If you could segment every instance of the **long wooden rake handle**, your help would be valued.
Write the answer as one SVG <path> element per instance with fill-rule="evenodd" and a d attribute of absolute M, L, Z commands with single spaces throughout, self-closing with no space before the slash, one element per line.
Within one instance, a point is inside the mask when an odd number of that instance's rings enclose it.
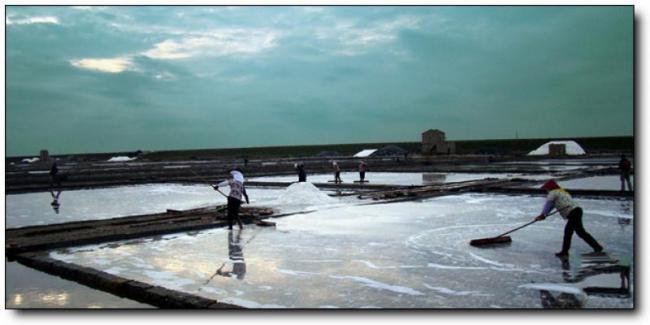
<path fill-rule="evenodd" d="M 189 169 L 190 171 L 191 172 L 202 180 L 207 185 L 213 188 L 214 190 L 214 188 L 210 183 L 201 176 L 199 175 L 191 169 Z M 227 198 L 228 196 L 217 188 L 218 189 L 215 189 L 218 192 L 222 195 Z"/>
<path fill-rule="evenodd" d="M 538 221 L 539 220 L 534 220 L 532 221 L 514 229 L 508 231 L 500 235 L 494 237 L 494 238 L 498 238 L 504 236 L 513 232 L 517 230 L 521 229 Z M 547 217 L 555 214 L 559 212 L 561 210 L 555 210 L 555 211 L 547 215 Z"/>

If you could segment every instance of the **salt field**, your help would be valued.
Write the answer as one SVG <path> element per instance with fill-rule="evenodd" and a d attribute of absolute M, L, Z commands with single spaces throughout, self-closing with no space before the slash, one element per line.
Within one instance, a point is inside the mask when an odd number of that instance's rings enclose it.
<path fill-rule="evenodd" d="M 621 185 L 620 176 L 616 175 L 608 175 L 606 176 L 597 176 L 574 179 L 563 181 L 561 181 L 561 186 L 567 189 L 582 189 L 605 190 L 621 190 Z M 630 181 L 633 187 L 634 185 L 634 177 L 630 175 Z M 626 187 L 627 190 L 627 184 Z"/>
<path fill-rule="evenodd" d="M 594 176 L 564 180 L 557 180 L 558 184 L 562 187 L 569 190 L 573 189 L 588 190 L 621 190 L 621 185 L 620 176 L 616 175 L 605 175 L 603 176 Z M 526 187 L 530 188 L 539 188 L 544 182 L 540 182 Z M 634 176 L 630 176 L 630 181 L 634 187 Z"/>
<path fill-rule="evenodd" d="M 541 179 L 547 179 L 551 177 L 549 174 L 539 175 L 529 175 L 517 173 L 402 173 L 380 172 L 367 172 L 365 179 L 371 184 L 397 185 L 408 186 L 413 185 L 417 186 L 441 183 L 448 183 L 487 179 L 488 178 L 502 179 L 513 178 L 522 178 L 534 180 Z M 250 181 L 267 182 L 295 182 L 298 180 L 296 175 L 285 175 L 281 176 L 254 177 L 249 179 Z M 329 174 L 320 174 L 308 175 L 307 180 L 313 183 L 324 183 L 333 182 L 334 178 L 334 173 Z M 359 172 L 341 172 L 341 178 L 344 183 L 352 183 L 359 180 Z"/>
<path fill-rule="evenodd" d="M 538 214 L 544 201 L 544 197 L 465 194 L 410 202 L 360 206 L 336 198 L 322 197 L 311 203 L 313 211 L 275 219 L 276 229 L 247 226 L 242 232 L 217 229 L 145 239 L 63 249 L 50 253 L 53 258 L 103 270 L 109 273 L 247 307 L 262 308 L 541 308 L 549 296 L 571 294 L 582 308 L 632 308 L 632 297 L 603 297 L 585 294 L 585 288 L 593 284 L 594 276 L 572 283 L 566 281 L 573 271 L 585 268 L 581 254 L 590 252 L 590 248 L 575 236 L 569 261 L 564 264 L 552 254 L 560 248 L 564 223 L 560 217 L 553 217 L 512 234 L 513 242 L 505 247 L 478 248 L 467 245 L 470 239 L 494 236 L 531 220 Z M 631 264 L 633 253 L 633 202 L 629 200 L 591 200 L 577 200 L 585 210 L 584 223 L 587 230 L 604 245 L 607 253 Z M 618 276 L 603 274 L 595 281 L 599 285 L 618 287 Z M 294 190 L 293 195 L 311 196 L 309 187 Z M 629 285 L 634 290 L 634 273 Z"/>
<path fill-rule="evenodd" d="M 58 200 L 60 206 L 57 212 L 51 205 L 53 198 L 51 192 L 40 192 L 10 195 L 6 195 L 6 227 L 10 228 L 85 220 L 105 219 L 124 216 L 164 212 L 168 209 L 182 210 L 226 203 L 225 198 L 206 185 L 156 184 L 125 186 L 95 189 L 62 191 Z M 250 188 L 249 193 L 252 205 L 258 202 L 267 202 L 278 197 L 285 190 L 279 189 L 260 189 Z"/>

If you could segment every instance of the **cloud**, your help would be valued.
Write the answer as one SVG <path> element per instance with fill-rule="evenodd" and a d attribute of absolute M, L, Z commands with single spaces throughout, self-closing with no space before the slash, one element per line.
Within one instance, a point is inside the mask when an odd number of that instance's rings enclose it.
<path fill-rule="evenodd" d="M 325 9 L 323 7 L 319 7 L 307 6 L 305 7 L 301 7 L 304 12 L 309 13 L 323 13 Z"/>
<path fill-rule="evenodd" d="M 99 10 L 105 10 L 108 8 L 104 6 L 72 6 L 69 8 L 76 10 L 88 11 Z"/>
<path fill-rule="evenodd" d="M 71 60 L 70 63 L 75 67 L 82 69 L 90 70 L 108 73 L 120 73 L 126 70 L 134 70 L 134 65 L 132 59 L 128 57 L 119 57 L 117 58 L 98 58 L 100 59 L 88 58 L 75 60 Z"/>
<path fill-rule="evenodd" d="M 376 23 L 366 27 L 361 27 L 353 22 L 344 22 L 316 29 L 315 34 L 319 40 L 329 40 L 335 42 L 335 47 L 332 51 L 333 55 L 348 56 L 354 56 L 363 54 L 372 47 L 389 43 L 397 39 L 399 31 L 405 29 L 414 29 L 419 28 L 420 18 L 411 16 L 400 16 L 395 19 Z"/>
<path fill-rule="evenodd" d="M 169 39 L 155 44 L 153 48 L 142 53 L 142 55 L 154 59 L 167 60 L 182 59 L 197 56 L 216 56 L 249 55 L 259 53 L 272 48 L 276 45 L 276 41 L 278 37 L 278 33 L 270 30 L 258 29 L 252 29 L 234 28 L 232 29 L 220 29 L 202 33 L 201 35 L 185 37 L 179 40 L 173 40 Z"/>
<path fill-rule="evenodd" d="M 12 17 L 6 16 L 6 25 L 14 25 L 37 24 L 60 24 L 58 18 L 54 16 L 36 16 L 13 20 Z"/>

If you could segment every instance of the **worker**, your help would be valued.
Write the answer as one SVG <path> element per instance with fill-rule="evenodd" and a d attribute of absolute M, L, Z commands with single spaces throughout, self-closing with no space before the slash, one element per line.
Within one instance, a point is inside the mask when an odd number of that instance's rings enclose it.
<path fill-rule="evenodd" d="M 49 172 L 49 174 L 51 178 L 51 186 L 52 188 L 55 184 L 56 185 L 59 187 L 61 186 L 61 180 L 59 175 L 58 174 L 58 167 L 56 162 L 53 162 Z"/>
<path fill-rule="evenodd" d="M 360 161 L 360 163 L 358 169 L 360 176 L 360 182 L 364 182 L 366 169 L 366 165 L 364 161 Z"/>
<path fill-rule="evenodd" d="M 604 248 L 583 228 L 582 220 L 583 210 L 572 198 L 566 190 L 562 188 L 553 180 L 548 180 L 541 188 L 547 191 L 548 195 L 542 213 L 534 219 L 538 221 L 544 220 L 554 208 L 558 210 L 562 217 L 567 220 L 564 232 L 563 242 L 561 251 L 555 254 L 559 258 L 567 258 L 568 256 L 572 238 L 574 232 L 588 244 L 591 246 L 595 253 L 600 253 Z"/>
<path fill-rule="evenodd" d="M 230 188 L 230 192 L 227 198 L 227 207 L 228 229 L 232 230 L 232 224 L 234 219 L 236 219 L 240 229 L 244 228 L 239 217 L 239 209 L 242 203 L 242 197 L 243 195 L 248 205 L 249 203 L 249 199 L 244 184 L 245 180 L 241 170 L 235 168 L 230 173 L 230 177 L 226 180 L 212 187 L 218 191 L 220 186 L 228 185 Z"/>
<path fill-rule="evenodd" d="M 340 175 L 340 168 L 337 163 L 336 160 L 334 163 L 333 161 L 333 166 L 335 174 L 335 177 L 334 182 L 337 183 L 342 183 L 342 181 Z"/>
<path fill-rule="evenodd" d="M 621 185 L 621 191 L 625 191 L 625 182 L 627 182 L 629 192 L 630 191 L 632 191 L 632 188 L 630 180 L 631 168 L 631 162 L 627 159 L 625 155 L 621 154 L 621 159 L 619 162 L 620 177 Z"/>
<path fill-rule="evenodd" d="M 294 165 L 297 170 L 298 174 L 298 182 L 306 182 L 307 177 L 306 172 L 304 168 L 304 164 L 301 162 Z"/>

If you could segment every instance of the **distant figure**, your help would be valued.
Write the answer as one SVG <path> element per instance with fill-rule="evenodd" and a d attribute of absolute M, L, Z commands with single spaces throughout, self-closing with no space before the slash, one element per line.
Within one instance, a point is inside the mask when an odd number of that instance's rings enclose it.
<path fill-rule="evenodd" d="M 232 271 L 223 271 L 223 267 L 225 266 L 225 262 L 218 270 L 217 268 L 216 274 L 226 277 L 232 277 L 233 275 L 239 280 L 243 280 L 246 272 L 246 265 L 244 259 L 243 252 L 243 248 L 244 244 L 241 241 L 241 230 L 237 231 L 236 235 L 234 237 L 231 229 L 228 233 L 228 243 L 229 259 L 232 264 Z"/>
<path fill-rule="evenodd" d="M 301 162 L 302 163 L 297 163 L 295 166 L 297 170 L 298 174 L 298 182 L 306 182 L 307 178 L 306 172 L 304 166 L 305 165 Z"/>
<path fill-rule="evenodd" d="M 246 167 L 248 164 L 248 158 L 246 157 L 244 157 L 244 166 Z"/>
<path fill-rule="evenodd" d="M 333 162 L 333 166 L 335 174 L 335 177 L 334 182 L 337 183 L 342 183 L 342 181 L 340 177 L 340 168 L 337 163 L 338 162 Z"/>
<path fill-rule="evenodd" d="M 242 195 L 244 196 L 247 204 L 249 204 L 249 199 L 244 184 L 245 180 L 241 171 L 235 168 L 230 173 L 230 177 L 226 180 L 212 187 L 218 191 L 219 186 L 229 185 L 230 189 L 230 192 L 227 198 L 227 207 L 228 229 L 232 229 L 233 220 L 236 219 L 240 229 L 242 229 L 243 225 L 239 216 L 239 209 L 242 203 Z"/>
<path fill-rule="evenodd" d="M 554 180 L 548 180 L 541 188 L 548 192 L 547 199 L 541 214 L 534 219 L 538 221 L 544 220 L 555 207 L 564 219 L 568 220 L 565 227 L 564 232 L 563 244 L 561 251 L 555 254 L 559 258 L 567 258 L 568 256 L 572 238 L 574 232 L 588 244 L 591 246 L 595 253 L 600 253 L 604 248 L 583 228 L 582 220 L 583 210 L 571 197 L 569 193 L 558 185 Z"/>
<path fill-rule="evenodd" d="M 624 156 L 626 155 L 621 155 L 621 159 L 619 162 L 620 175 L 621 187 L 621 191 L 625 191 L 625 182 L 627 182 L 629 192 L 630 191 L 632 191 L 632 188 L 630 180 L 631 168 L 631 162 Z"/>
<path fill-rule="evenodd" d="M 358 169 L 360 177 L 360 182 L 364 182 L 366 169 L 366 165 L 364 161 L 360 161 L 360 163 Z"/>
<path fill-rule="evenodd" d="M 59 189 L 56 194 L 55 194 L 53 190 L 50 191 L 51 197 L 52 195 L 53 200 L 51 203 L 51 205 L 56 214 L 60 213 L 59 212 L 60 205 L 59 200 L 59 196 L 60 196 L 62 191 Z"/>
<path fill-rule="evenodd" d="M 58 174 L 58 167 L 56 162 L 53 162 L 49 172 L 51 179 L 51 187 L 52 187 L 56 184 L 59 188 L 61 185 L 61 180 Z"/>

